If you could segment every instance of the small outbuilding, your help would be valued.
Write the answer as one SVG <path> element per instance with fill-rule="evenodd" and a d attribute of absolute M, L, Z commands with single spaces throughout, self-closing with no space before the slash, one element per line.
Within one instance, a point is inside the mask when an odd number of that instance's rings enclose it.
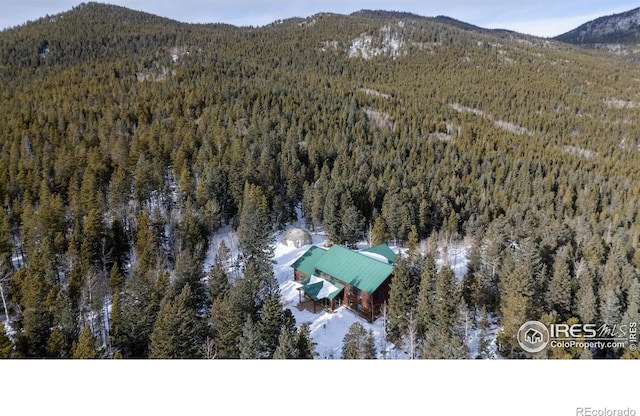
<path fill-rule="evenodd" d="M 300 248 L 304 246 L 313 244 L 312 238 L 310 234 L 306 231 L 302 229 L 298 228 L 294 228 L 286 233 L 282 240 L 282 244 L 291 247 Z"/>

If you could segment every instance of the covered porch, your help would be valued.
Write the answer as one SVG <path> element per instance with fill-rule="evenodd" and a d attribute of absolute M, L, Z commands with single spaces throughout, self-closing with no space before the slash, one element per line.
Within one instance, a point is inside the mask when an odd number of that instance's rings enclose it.
<path fill-rule="evenodd" d="M 330 281 L 315 275 L 310 275 L 301 282 L 301 286 L 297 289 L 299 293 L 299 300 L 298 309 L 303 310 L 308 310 L 313 313 L 323 310 L 333 310 L 340 306 L 344 289 L 344 285 L 334 281 Z"/>

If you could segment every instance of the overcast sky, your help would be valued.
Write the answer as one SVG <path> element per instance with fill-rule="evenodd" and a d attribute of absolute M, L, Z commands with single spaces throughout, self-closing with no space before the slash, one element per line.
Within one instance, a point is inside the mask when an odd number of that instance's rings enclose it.
<path fill-rule="evenodd" d="M 200 23 L 228 23 L 239 26 L 259 26 L 290 17 L 306 17 L 319 12 L 332 12 L 346 14 L 363 9 L 377 9 L 412 12 L 424 16 L 444 15 L 486 28 L 502 28 L 539 36 L 550 37 L 561 34 L 597 17 L 628 11 L 640 6 L 639 1 L 619 0 L 397 0 L 393 1 L 369 0 L 111 0 L 104 3 L 116 4 L 185 22 Z M 12 27 L 48 15 L 52 15 L 69 10 L 83 1 L 77 0 L 0 0 L 0 29 Z"/>

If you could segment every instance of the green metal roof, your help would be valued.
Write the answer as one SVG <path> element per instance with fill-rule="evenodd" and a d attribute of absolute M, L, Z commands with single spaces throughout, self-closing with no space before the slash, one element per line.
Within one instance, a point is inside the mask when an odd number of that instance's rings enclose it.
<path fill-rule="evenodd" d="M 339 289 L 329 294 L 328 298 L 331 299 L 333 299 L 338 295 L 344 290 L 344 285 L 336 281 L 334 281 L 330 283 L 338 288 Z"/>
<path fill-rule="evenodd" d="M 318 294 L 322 288 L 323 286 L 323 282 L 319 282 L 315 283 L 309 284 L 303 286 L 303 288 L 306 294 L 313 298 L 314 300 L 318 300 Z"/>
<path fill-rule="evenodd" d="M 291 267 L 304 273 L 308 276 L 311 276 L 315 271 L 315 265 L 319 260 L 322 256 L 323 257 L 328 251 L 316 246 L 312 246 L 299 258 L 293 263 Z"/>
<path fill-rule="evenodd" d="M 362 250 L 362 251 L 376 254 L 384 256 L 391 264 L 395 259 L 396 255 L 391 249 L 388 245 L 383 243 L 373 247 L 366 249 Z"/>
<path fill-rule="evenodd" d="M 373 293 L 391 274 L 393 270 L 393 266 L 371 258 L 363 254 L 348 249 L 338 245 L 334 245 L 320 257 L 315 264 L 315 268 L 346 283 L 369 293 Z"/>

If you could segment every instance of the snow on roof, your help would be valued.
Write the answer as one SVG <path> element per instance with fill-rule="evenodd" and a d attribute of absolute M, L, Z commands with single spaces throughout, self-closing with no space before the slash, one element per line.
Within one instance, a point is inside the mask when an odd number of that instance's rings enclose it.
<path fill-rule="evenodd" d="M 364 251 L 360 251 L 361 254 L 371 258 L 375 260 L 379 261 L 385 264 L 387 264 L 389 263 L 388 259 L 384 256 L 380 254 Z"/>
<path fill-rule="evenodd" d="M 314 299 L 318 300 L 326 298 L 330 298 L 338 292 L 342 290 L 345 287 L 339 287 L 324 279 L 315 275 L 312 275 L 303 281 L 303 285 L 302 287 L 308 295 L 312 296 Z"/>
<path fill-rule="evenodd" d="M 340 290 L 336 286 L 329 282 L 323 279 L 316 276 L 312 276 L 312 278 L 316 278 L 321 281 L 322 281 L 323 285 L 317 296 L 318 299 L 322 299 L 327 297 L 331 294 L 338 290 Z"/>
<path fill-rule="evenodd" d="M 374 253 L 385 257 L 388 262 L 392 264 L 395 259 L 396 255 L 391 249 L 388 245 L 383 243 L 360 251 L 362 253 Z"/>

